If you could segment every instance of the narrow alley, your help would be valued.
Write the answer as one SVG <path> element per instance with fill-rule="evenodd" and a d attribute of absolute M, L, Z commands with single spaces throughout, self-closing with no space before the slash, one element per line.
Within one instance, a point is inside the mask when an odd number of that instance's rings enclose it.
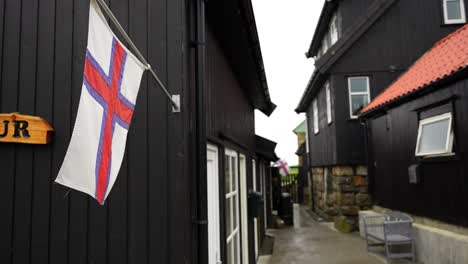
<path fill-rule="evenodd" d="M 302 206 L 301 211 L 301 228 L 286 227 L 279 229 L 270 231 L 275 237 L 274 247 L 272 256 L 264 256 L 260 257 L 259 264 L 309 264 L 313 263 L 342 264 L 377 264 L 382 263 L 376 256 L 367 254 L 365 242 L 357 233 L 349 234 L 340 233 L 327 226 L 327 224 L 316 222 L 306 210 Z"/>

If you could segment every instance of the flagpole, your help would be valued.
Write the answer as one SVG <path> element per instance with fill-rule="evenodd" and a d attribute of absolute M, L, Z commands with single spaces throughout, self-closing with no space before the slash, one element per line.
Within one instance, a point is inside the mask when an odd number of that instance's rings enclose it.
<path fill-rule="evenodd" d="M 110 9 L 103 0 L 95 0 L 100 4 L 104 11 L 109 17 L 112 22 L 116 27 L 136 54 L 139 59 L 147 68 L 155 79 L 170 101 L 174 109 L 180 110 L 180 105 L 173 100 L 172 95 L 168 92 L 166 88 L 150 65 L 146 60 L 123 28 L 118 21 Z"/>

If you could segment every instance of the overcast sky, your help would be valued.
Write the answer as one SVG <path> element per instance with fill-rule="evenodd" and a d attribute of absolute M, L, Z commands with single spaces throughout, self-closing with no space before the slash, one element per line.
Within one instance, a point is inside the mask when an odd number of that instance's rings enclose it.
<path fill-rule="evenodd" d="M 269 118 L 260 112 L 256 110 L 256 134 L 272 140 L 278 143 L 276 152 L 279 157 L 287 160 L 290 165 L 294 165 L 298 163 L 295 153 L 297 149 L 297 139 L 292 130 L 305 119 L 304 114 L 298 115 L 294 111 L 305 89 L 314 68 L 314 60 L 305 58 L 305 53 L 308 49 L 317 23 L 324 0 L 252 0 L 254 9 L 270 93 L 272 100 L 278 106 Z"/>

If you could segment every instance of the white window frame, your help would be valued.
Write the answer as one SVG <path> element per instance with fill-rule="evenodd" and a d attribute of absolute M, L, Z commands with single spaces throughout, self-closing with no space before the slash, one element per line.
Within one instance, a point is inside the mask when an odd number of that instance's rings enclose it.
<path fill-rule="evenodd" d="M 319 123 L 318 116 L 319 116 L 318 109 L 318 104 L 317 99 L 316 97 L 313 101 L 313 114 L 314 134 L 318 134 L 319 132 Z"/>
<path fill-rule="evenodd" d="M 225 196 L 225 200 L 234 199 L 234 203 L 231 204 L 229 216 L 230 220 L 231 228 L 230 226 L 231 233 L 227 234 L 226 242 L 226 246 L 237 236 L 237 252 L 232 252 L 232 255 L 227 257 L 228 260 L 233 260 L 236 253 L 238 263 L 233 263 L 234 264 L 240 263 L 240 259 L 241 255 L 240 253 L 241 249 L 240 244 L 240 221 L 239 198 L 239 183 L 238 179 L 239 173 L 239 159 L 238 154 L 235 150 L 225 149 L 225 156 L 229 157 L 229 163 L 235 168 L 234 172 L 235 180 L 236 181 L 232 182 L 232 168 L 229 169 L 229 174 L 231 187 L 226 192 Z M 237 218 L 234 223 L 234 210 L 236 213 Z M 235 164 L 230 163 L 233 157 L 235 160 Z M 232 263 L 231 261 L 226 261 L 226 263 Z M 234 190 L 231 190 L 234 183 Z M 237 226 L 233 226 L 236 221 Z M 233 206 L 235 202 L 236 206 Z M 227 164 L 224 165 L 227 166 Z"/>
<path fill-rule="evenodd" d="M 355 95 L 367 95 L 368 99 L 368 104 L 369 104 L 371 100 L 370 93 L 370 80 L 369 76 L 355 76 L 351 77 L 348 77 L 348 87 L 349 107 L 350 117 L 353 119 L 357 119 L 358 117 L 358 115 L 354 115 L 353 113 L 352 104 L 352 96 Z M 351 89 L 351 80 L 354 79 L 360 79 L 362 78 L 366 78 L 367 84 L 367 91 L 365 92 L 352 92 Z"/>
<path fill-rule="evenodd" d="M 338 32 L 337 16 L 336 14 L 332 17 L 329 28 L 330 40 L 330 46 L 332 46 L 337 42 L 339 37 Z"/>
<path fill-rule="evenodd" d="M 419 121 L 418 135 L 417 139 L 417 143 L 415 153 L 416 157 L 431 156 L 442 156 L 449 155 L 453 154 L 453 130 L 452 123 L 453 121 L 452 112 L 447 113 L 428 118 Z M 426 125 L 444 120 L 449 119 L 449 128 L 447 132 L 445 150 L 441 152 L 419 152 L 422 130 L 423 126 Z"/>
<path fill-rule="evenodd" d="M 466 16 L 465 11 L 464 0 L 443 0 L 443 6 L 444 20 L 445 24 L 455 24 L 466 23 Z M 460 1 L 461 18 L 459 19 L 449 19 L 448 17 L 448 13 L 447 2 L 452 2 L 455 1 Z"/>
<path fill-rule="evenodd" d="M 257 217 L 255 217 L 253 218 L 254 226 L 254 248 L 255 260 L 257 260 L 259 254 L 258 253 L 259 247 L 258 228 L 258 221 Z M 257 191 L 257 187 L 256 168 L 256 160 L 254 159 L 252 159 L 252 175 L 253 187 L 253 191 Z"/>
<path fill-rule="evenodd" d="M 333 120 L 332 118 L 332 114 L 331 97 L 331 92 L 330 83 L 327 81 L 325 85 L 326 97 L 327 118 L 328 124 L 331 124 Z"/>

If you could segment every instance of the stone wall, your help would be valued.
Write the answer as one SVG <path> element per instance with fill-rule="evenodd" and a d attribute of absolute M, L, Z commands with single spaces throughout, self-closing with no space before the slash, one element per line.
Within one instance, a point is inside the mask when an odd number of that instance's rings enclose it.
<path fill-rule="evenodd" d="M 365 210 L 370 208 L 372 204 L 368 189 L 367 166 L 335 166 L 329 167 L 312 168 L 314 209 L 316 213 L 328 221 L 334 221 L 337 228 L 345 232 L 350 232 L 356 230 L 358 225 L 358 214 L 360 210 Z"/>

